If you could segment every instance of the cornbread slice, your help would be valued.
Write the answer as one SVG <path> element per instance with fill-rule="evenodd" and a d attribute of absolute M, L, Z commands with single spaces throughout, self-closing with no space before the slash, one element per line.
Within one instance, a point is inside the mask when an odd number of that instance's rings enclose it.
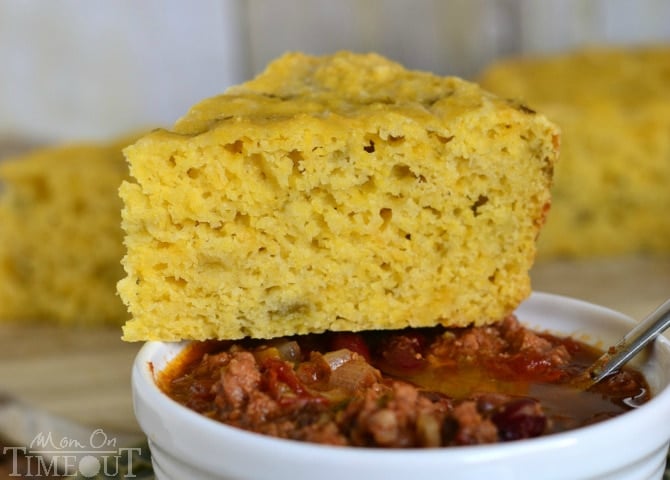
<path fill-rule="evenodd" d="M 534 244 L 550 202 L 549 191 L 558 140 L 557 128 L 543 117 L 518 104 L 501 100 L 462 80 L 407 70 L 379 56 L 343 52 L 318 58 L 291 52 L 275 61 L 257 78 L 197 105 L 169 131 L 156 130 L 125 150 L 133 179 L 120 188 L 127 254 L 123 262 L 128 275 L 117 286 L 133 317 L 124 326 L 124 340 L 166 340 L 281 336 L 329 330 L 353 331 L 414 326 L 483 324 L 500 320 L 529 294 L 528 272 L 535 254 Z"/>
<path fill-rule="evenodd" d="M 605 256 L 639 253 L 670 254 L 670 78 L 670 46 L 627 48 L 591 48 L 548 56 L 509 59 L 493 65 L 484 72 L 480 80 L 484 87 L 503 96 L 518 98 L 541 111 L 558 124 L 562 131 L 561 161 L 556 171 L 552 210 L 539 241 L 539 258 Z"/>
<path fill-rule="evenodd" d="M 15 320 L 20 319 L 47 320 L 63 324 L 122 324 L 129 316 L 114 287 L 124 273 L 120 263 L 124 253 L 118 186 L 128 175 L 128 168 L 120 149 L 134 139 L 109 145 L 77 144 L 45 148 L 0 163 L 0 180 L 2 184 L 0 201 L 0 319 Z"/>

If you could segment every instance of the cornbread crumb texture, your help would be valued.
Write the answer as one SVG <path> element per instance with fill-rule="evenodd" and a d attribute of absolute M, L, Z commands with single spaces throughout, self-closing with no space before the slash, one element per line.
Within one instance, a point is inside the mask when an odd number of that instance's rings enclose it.
<path fill-rule="evenodd" d="M 517 104 L 498 99 L 471 83 L 408 70 L 379 56 L 342 52 L 326 57 L 313 57 L 295 53 L 282 56 L 257 78 L 197 105 L 169 131 L 156 130 L 125 150 L 133 180 L 122 184 L 127 276 L 117 287 L 133 318 L 124 325 L 124 338 L 129 341 L 256 337 L 267 337 L 325 331 L 400 328 L 408 326 L 483 324 L 496 321 L 514 309 L 529 292 L 528 271 L 534 258 L 534 243 L 550 201 L 549 188 L 558 145 L 557 129 L 545 118 Z"/>
<path fill-rule="evenodd" d="M 592 48 L 544 57 L 510 59 L 491 66 L 480 79 L 484 87 L 503 96 L 520 99 L 541 111 L 560 126 L 562 133 L 561 159 L 556 170 L 552 209 L 539 240 L 539 258 L 605 256 L 639 253 L 670 254 L 670 135 L 670 46 L 628 48 Z"/>
<path fill-rule="evenodd" d="M 124 275 L 120 262 L 124 252 L 120 222 L 121 201 L 118 197 L 118 187 L 128 175 L 128 168 L 120 149 L 128 143 L 121 141 L 112 145 L 78 144 L 45 148 L 0 163 L 0 180 L 2 184 L 0 197 L 0 319 L 48 320 L 64 324 L 122 324 L 129 315 L 115 291 L 116 282 Z"/>

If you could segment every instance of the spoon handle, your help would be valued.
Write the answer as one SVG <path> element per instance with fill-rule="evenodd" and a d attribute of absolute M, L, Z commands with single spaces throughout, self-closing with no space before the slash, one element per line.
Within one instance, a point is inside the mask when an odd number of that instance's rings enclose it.
<path fill-rule="evenodd" d="M 625 335 L 617 345 L 608 349 L 608 351 L 597 360 L 591 369 L 590 374 L 593 385 L 612 373 L 636 355 L 643 348 L 658 335 L 670 327 L 670 298 L 641 321 L 638 325 Z"/>

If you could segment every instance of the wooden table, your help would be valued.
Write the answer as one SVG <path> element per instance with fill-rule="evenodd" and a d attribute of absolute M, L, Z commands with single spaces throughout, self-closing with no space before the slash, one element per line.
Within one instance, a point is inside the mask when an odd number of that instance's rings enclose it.
<path fill-rule="evenodd" d="M 17 324 L 0 324 L 0 389 L 15 395 L 25 401 L 95 428 L 133 432 L 139 431 L 132 409 L 130 382 L 131 366 L 135 355 L 141 346 L 137 343 L 128 343 L 120 341 L 120 328 L 66 328 L 43 325 Z"/>

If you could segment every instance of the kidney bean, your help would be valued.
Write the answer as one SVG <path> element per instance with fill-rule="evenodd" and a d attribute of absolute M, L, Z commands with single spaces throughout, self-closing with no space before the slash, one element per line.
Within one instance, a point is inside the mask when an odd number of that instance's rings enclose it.
<path fill-rule="evenodd" d="M 540 436 L 544 431 L 547 425 L 547 419 L 536 400 L 525 398 L 520 399 L 516 399 L 506 404 L 500 411 L 493 415 L 491 419 L 498 429 L 500 439 L 504 441 L 515 440 Z"/>

